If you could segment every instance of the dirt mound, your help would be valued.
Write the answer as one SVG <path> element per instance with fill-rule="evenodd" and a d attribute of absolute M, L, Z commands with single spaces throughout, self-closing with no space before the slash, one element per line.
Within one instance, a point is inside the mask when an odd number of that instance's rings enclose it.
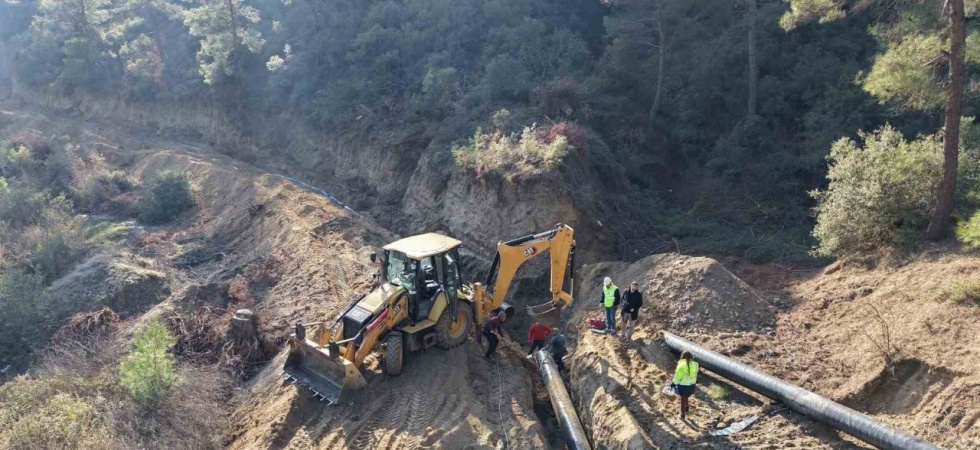
<path fill-rule="evenodd" d="M 669 253 L 649 256 L 631 265 L 619 263 L 606 263 L 589 266 L 578 275 L 580 284 L 577 296 L 580 302 L 594 306 L 599 311 L 597 304 L 601 296 L 601 279 L 609 275 L 621 290 L 626 290 L 632 281 L 636 281 L 644 295 L 646 314 L 654 314 L 671 329 L 683 332 L 760 330 L 773 325 L 775 318 L 775 309 L 751 287 L 730 272 L 718 262 L 710 258 L 692 257 Z"/>

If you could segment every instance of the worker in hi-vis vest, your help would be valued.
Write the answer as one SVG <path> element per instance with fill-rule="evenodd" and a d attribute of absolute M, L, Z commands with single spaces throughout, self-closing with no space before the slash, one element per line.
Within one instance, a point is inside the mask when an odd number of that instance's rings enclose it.
<path fill-rule="evenodd" d="M 615 321 L 616 309 L 620 302 L 620 293 L 617 286 L 613 284 L 610 277 L 605 277 L 603 281 L 603 288 L 602 292 L 601 303 L 605 308 L 606 318 L 605 322 L 607 334 L 615 334 Z"/>
<path fill-rule="evenodd" d="M 683 421 L 686 417 L 689 408 L 689 397 L 694 393 L 699 371 L 699 364 L 693 360 L 691 353 L 687 351 L 683 351 L 678 362 L 672 384 L 674 391 L 680 398 L 681 411 L 680 416 Z"/>

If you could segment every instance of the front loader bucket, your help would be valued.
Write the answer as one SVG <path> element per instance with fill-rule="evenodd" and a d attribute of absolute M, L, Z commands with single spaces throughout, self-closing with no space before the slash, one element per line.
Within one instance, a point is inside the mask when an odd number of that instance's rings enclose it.
<path fill-rule="evenodd" d="M 301 341 L 291 336 L 290 341 L 290 351 L 283 369 L 285 376 L 291 381 L 308 387 L 317 398 L 330 404 L 336 404 L 344 400 L 351 391 L 363 388 L 367 383 L 360 372 L 353 363 L 337 355 L 331 355 L 326 348 L 321 348 L 313 341 L 307 340 Z"/>

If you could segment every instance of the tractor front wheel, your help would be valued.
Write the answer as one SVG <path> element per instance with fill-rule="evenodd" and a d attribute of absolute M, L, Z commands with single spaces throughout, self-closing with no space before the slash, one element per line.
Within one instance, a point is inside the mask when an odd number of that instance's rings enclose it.
<path fill-rule="evenodd" d="M 448 309 L 444 310 L 435 327 L 437 345 L 444 349 L 448 349 L 456 347 L 464 343 L 472 325 L 472 310 L 470 305 L 460 300 L 457 304 L 457 317 L 454 322 L 451 318 Z"/>
<path fill-rule="evenodd" d="M 385 373 L 392 376 L 399 375 L 402 370 L 403 362 L 404 358 L 402 333 L 398 332 L 390 332 L 384 341 L 383 368 Z"/>

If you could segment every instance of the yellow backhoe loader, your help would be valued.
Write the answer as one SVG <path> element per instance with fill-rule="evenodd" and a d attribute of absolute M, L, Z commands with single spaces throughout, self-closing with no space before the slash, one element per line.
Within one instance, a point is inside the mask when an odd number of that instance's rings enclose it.
<path fill-rule="evenodd" d="M 481 326 L 491 312 L 505 311 L 511 317 L 516 311 L 503 301 L 519 267 L 547 250 L 550 255 L 551 301 L 528 308 L 528 313 L 534 315 L 551 313 L 571 304 L 575 245 L 573 229 L 562 223 L 550 230 L 497 244 L 496 254 L 485 283 L 466 284 L 462 282 L 459 253 L 461 241 L 435 233 L 429 233 L 405 238 L 384 246 L 380 261 L 372 254 L 372 261 L 380 264 L 379 287 L 348 305 L 334 321 L 299 324 L 289 340 L 290 352 L 284 367 L 285 375 L 293 381 L 308 386 L 315 396 L 331 404 L 340 402 L 351 392 L 367 385 L 360 369 L 366 357 L 374 350 L 382 351 L 382 370 L 390 375 L 400 375 L 405 353 L 437 346 L 446 350 L 460 345 L 466 340 L 473 325 Z"/>

